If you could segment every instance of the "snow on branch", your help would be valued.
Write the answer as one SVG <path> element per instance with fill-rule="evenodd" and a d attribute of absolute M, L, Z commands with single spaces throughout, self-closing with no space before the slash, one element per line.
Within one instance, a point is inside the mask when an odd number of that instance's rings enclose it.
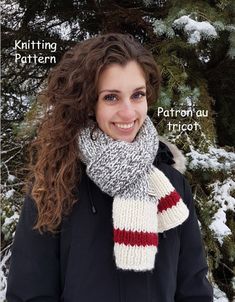
<path fill-rule="evenodd" d="M 217 181 L 213 184 L 209 186 L 213 188 L 212 191 L 213 200 L 210 202 L 216 203 L 220 206 L 218 210 L 215 214 L 213 218 L 213 220 L 210 226 L 209 225 L 210 229 L 214 231 L 216 237 L 222 246 L 224 237 L 225 237 L 231 234 L 231 231 L 226 224 L 226 211 L 229 210 L 235 211 L 235 198 L 231 196 L 231 192 L 235 189 L 235 181 L 234 181 L 230 178 L 224 181 L 224 182 Z"/>
<path fill-rule="evenodd" d="M 213 302 L 229 302 L 229 300 L 227 298 L 225 293 L 221 291 L 217 285 L 218 284 L 213 283 L 214 297 L 214 298 Z"/>
<path fill-rule="evenodd" d="M 192 19 L 189 15 L 184 15 L 177 19 L 173 22 L 173 27 L 180 29 L 184 29 L 182 30 L 187 34 L 188 38 L 188 43 L 193 44 L 199 43 L 202 38 L 209 40 L 207 39 L 212 39 L 217 38 L 218 35 L 214 26 L 212 25 L 207 21 L 196 21 Z"/>
<path fill-rule="evenodd" d="M 163 20 L 162 19 L 158 19 L 153 22 L 153 29 L 155 33 L 159 36 L 165 35 L 169 38 L 173 38 L 175 35 L 175 33 L 172 27 Z"/>
<path fill-rule="evenodd" d="M 231 152 L 227 152 L 227 151 L 221 148 L 209 147 L 208 152 L 206 153 L 200 153 L 199 151 L 195 150 L 191 147 L 191 151 L 190 152 L 186 154 L 189 158 L 190 156 L 189 165 L 190 169 L 200 169 L 204 170 L 211 169 L 215 171 L 222 170 L 231 170 L 235 168 L 235 153 Z"/>
<path fill-rule="evenodd" d="M 7 277 L 8 271 L 6 263 L 9 261 L 11 255 L 11 251 L 9 249 L 3 256 L 1 260 L 0 267 L 0 286 L 0 301 L 3 302 L 5 301 L 5 298 L 7 286 Z"/>

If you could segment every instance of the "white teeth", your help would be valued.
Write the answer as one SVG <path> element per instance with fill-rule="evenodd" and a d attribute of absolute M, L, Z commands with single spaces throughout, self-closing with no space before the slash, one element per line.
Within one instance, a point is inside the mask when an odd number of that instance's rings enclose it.
<path fill-rule="evenodd" d="M 115 123 L 115 125 L 119 128 L 127 129 L 133 127 L 134 123 L 133 121 L 132 123 L 126 124 L 119 124 Z"/>

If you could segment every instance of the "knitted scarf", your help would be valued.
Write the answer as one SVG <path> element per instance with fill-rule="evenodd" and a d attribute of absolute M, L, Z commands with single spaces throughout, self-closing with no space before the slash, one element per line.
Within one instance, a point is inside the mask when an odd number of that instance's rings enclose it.
<path fill-rule="evenodd" d="M 93 134 L 93 127 L 91 126 L 84 129 L 80 132 L 78 140 L 80 155 L 80 159 L 85 163 L 87 175 L 92 179 L 101 190 L 113 197 L 113 203 L 112 214 L 113 222 L 114 256 L 117 267 L 124 270 L 145 271 L 152 270 L 154 266 L 158 243 L 158 233 L 171 229 L 183 223 L 187 218 L 189 213 L 188 209 L 166 176 L 158 169 L 152 165 L 157 153 L 159 142 L 156 129 L 148 116 L 139 131 L 134 141 L 130 143 L 124 141 L 114 140 L 98 128 Z"/>

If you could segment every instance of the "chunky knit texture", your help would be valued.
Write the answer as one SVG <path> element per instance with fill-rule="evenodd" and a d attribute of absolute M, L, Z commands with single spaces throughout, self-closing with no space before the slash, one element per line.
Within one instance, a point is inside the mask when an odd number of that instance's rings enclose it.
<path fill-rule="evenodd" d="M 134 141 L 130 143 L 122 141 L 114 140 L 98 128 L 93 133 L 93 125 L 82 130 L 79 136 L 78 141 L 80 153 L 80 158 L 86 165 L 87 174 L 100 188 L 104 192 L 113 197 L 113 202 L 114 250 L 115 261 L 118 268 L 125 270 L 143 271 L 152 270 L 154 267 L 158 243 L 158 232 L 162 232 L 175 227 L 184 222 L 188 216 L 189 212 L 185 204 L 168 179 L 160 170 L 152 165 L 157 153 L 159 142 L 156 130 L 149 117 L 147 117 Z"/>

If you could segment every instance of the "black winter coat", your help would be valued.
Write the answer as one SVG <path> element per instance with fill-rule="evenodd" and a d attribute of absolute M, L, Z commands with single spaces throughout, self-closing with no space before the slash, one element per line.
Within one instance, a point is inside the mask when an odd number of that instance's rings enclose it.
<path fill-rule="evenodd" d="M 207 268 L 201 237 L 190 188 L 183 176 L 168 163 L 173 163 L 172 156 L 167 147 L 162 142 L 154 164 L 162 170 L 182 197 L 190 211 L 189 217 L 182 225 L 165 232 L 160 236 L 154 271 L 148 272 L 138 272 L 118 270 L 115 265 L 113 251 L 112 198 L 103 192 L 84 174 L 79 185 L 78 196 L 79 200 L 75 205 L 70 216 L 65 219 L 61 226 L 61 232 L 57 235 L 45 234 L 41 235 L 36 231 L 32 229 L 37 213 L 33 202 L 28 195 L 25 200 L 13 243 L 10 269 L 8 278 L 7 301 L 12 302 L 28 301 L 33 302 L 213 302 L 212 289 L 206 278 Z"/>

